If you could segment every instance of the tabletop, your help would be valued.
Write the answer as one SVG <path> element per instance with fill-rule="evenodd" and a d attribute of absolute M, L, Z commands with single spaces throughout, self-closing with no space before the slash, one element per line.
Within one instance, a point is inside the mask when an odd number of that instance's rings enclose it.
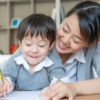
<path fill-rule="evenodd" d="M 98 95 L 87 95 L 81 96 L 77 96 L 72 100 L 100 100 L 100 94 L 96 94 Z M 62 98 L 64 99 L 60 99 L 63 100 L 69 100 L 66 98 Z"/>

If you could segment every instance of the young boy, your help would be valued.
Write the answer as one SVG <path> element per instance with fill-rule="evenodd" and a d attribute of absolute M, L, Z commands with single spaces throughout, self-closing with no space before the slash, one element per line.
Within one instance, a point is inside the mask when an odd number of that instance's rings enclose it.
<path fill-rule="evenodd" d="M 16 90 L 40 90 L 49 85 L 49 79 L 50 77 L 50 82 L 51 84 L 57 81 L 56 80 L 56 79 L 60 80 L 61 79 L 64 77 L 66 77 L 66 75 L 64 67 L 59 59 L 54 56 L 50 53 L 47 52 L 53 47 L 55 41 L 56 35 L 56 26 L 54 21 L 48 16 L 46 16 L 42 14 L 33 14 L 24 19 L 23 19 L 18 28 L 18 34 L 19 44 L 21 48 L 21 53 L 17 55 L 17 54 L 11 57 L 6 65 L 2 68 L 2 72 L 3 76 L 5 76 L 11 84 L 12 85 L 10 89 L 12 91 L 16 86 Z M 3 84 L 7 84 L 7 82 L 6 82 Z"/>

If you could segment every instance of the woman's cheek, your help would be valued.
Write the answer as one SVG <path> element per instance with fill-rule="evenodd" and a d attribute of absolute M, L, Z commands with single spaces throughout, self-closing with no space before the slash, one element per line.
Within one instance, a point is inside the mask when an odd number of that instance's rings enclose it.
<path fill-rule="evenodd" d="M 73 46 L 72 49 L 74 52 L 75 53 L 81 50 L 82 49 L 84 48 L 80 46 Z"/>

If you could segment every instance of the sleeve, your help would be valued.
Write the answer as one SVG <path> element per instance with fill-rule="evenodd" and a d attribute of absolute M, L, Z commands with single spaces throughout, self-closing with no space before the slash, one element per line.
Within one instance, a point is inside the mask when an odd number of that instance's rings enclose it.
<path fill-rule="evenodd" d="M 2 71 L 2 75 L 6 77 L 9 77 L 12 83 L 14 89 L 15 85 L 15 83 L 17 78 L 19 67 L 15 62 L 13 57 L 12 57 L 5 63 L 7 64 L 4 64 L 1 70 Z"/>
<path fill-rule="evenodd" d="M 96 73 L 97 71 L 97 73 L 100 78 L 100 42 L 98 42 L 97 49 L 96 47 L 95 52 L 93 58 L 93 68 L 94 66 Z"/>
<path fill-rule="evenodd" d="M 69 81 L 69 77 L 67 77 L 66 76 L 66 68 L 65 70 L 64 66 L 60 60 L 60 59 L 57 58 L 52 56 L 54 58 L 50 59 L 53 61 L 53 65 L 48 68 L 48 72 L 50 73 L 50 80 L 51 84 L 56 82 L 60 80 L 64 82 L 65 82 L 66 78 L 67 78 L 67 81 Z"/>

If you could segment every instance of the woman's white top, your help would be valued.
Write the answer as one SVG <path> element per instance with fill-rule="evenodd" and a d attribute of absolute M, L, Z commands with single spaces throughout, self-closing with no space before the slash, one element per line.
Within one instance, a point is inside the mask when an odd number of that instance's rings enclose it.
<path fill-rule="evenodd" d="M 76 81 L 76 75 L 78 62 L 85 63 L 85 59 L 83 49 L 82 50 L 78 52 L 71 55 L 69 59 L 68 59 L 64 65 L 66 69 L 66 76 L 69 77 L 70 81 L 69 79 L 69 82 L 73 82 Z M 51 51 L 51 53 L 61 60 L 62 62 L 62 60 L 59 55 L 58 51 L 56 50 L 55 45 Z"/>

